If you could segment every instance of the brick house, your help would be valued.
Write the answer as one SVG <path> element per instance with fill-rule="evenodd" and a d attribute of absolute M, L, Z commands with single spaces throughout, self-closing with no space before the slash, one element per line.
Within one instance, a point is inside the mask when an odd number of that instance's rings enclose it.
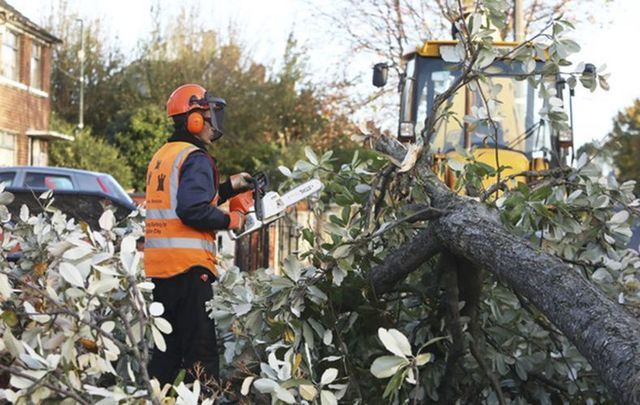
<path fill-rule="evenodd" d="M 52 58 L 52 47 L 62 41 L 28 19 L 3 0 L 0 1 L 0 166 L 21 165 L 47 166 L 48 162 L 48 142 L 57 139 L 72 139 L 70 136 L 49 131 L 49 123 L 51 108 L 50 94 Z"/>

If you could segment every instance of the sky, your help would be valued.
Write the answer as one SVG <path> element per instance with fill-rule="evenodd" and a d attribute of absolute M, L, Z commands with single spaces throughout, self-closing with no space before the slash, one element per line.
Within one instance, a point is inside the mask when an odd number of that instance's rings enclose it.
<path fill-rule="evenodd" d="M 602 138 L 612 129 L 612 120 L 619 111 L 632 104 L 633 100 L 640 97 L 640 80 L 637 72 L 640 68 L 640 54 L 637 43 L 640 38 L 640 25 L 637 20 L 640 10 L 640 0 L 615 0 L 609 3 L 608 9 L 591 11 L 598 23 L 584 23 L 578 26 L 574 37 L 581 45 L 583 50 L 572 59 L 576 62 L 590 62 L 599 67 L 606 64 L 611 90 L 607 92 L 600 89 L 593 93 L 578 87 L 574 101 L 574 124 L 575 142 L 577 147 L 592 140 Z M 311 0 L 273 0 L 269 1 L 253 0 L 209 0 L 200 2 L 201 15 L 224 32 L 230 26 L 234 26 L 244 39 L 247 47 L 254 59 L 268 66 L 277 64 L 284 52 L 287 38 L 292 31 L 301 44 L 309 47 L 307 66 L 311 75 L 324 75 L 344 54 L 344 48 L 323 38 L 326 33 L 326 27 L 321 27 L 314 14 L 322 4 Z M 150 6 L 157 2 L 150 0 L 98 0 L 88 1 L 68 0 L 76 12 L 88 21 L 100 16 L 105 27 L 114 27 L 113 34 L 123 46 L 125 53 L 133 51 L 138 40 L 147 36 L 151 28 Z M 55 0 L 9 0 L 10 4 L 36 23 L 42 23 Z M 160 5 L 169 12 L 178 12 L 181 2 L 163 0 Z M 361 61 L 356 67 L 367 71 L 362 76 L 363 80 L 370 80 L 370 66 Z"/>

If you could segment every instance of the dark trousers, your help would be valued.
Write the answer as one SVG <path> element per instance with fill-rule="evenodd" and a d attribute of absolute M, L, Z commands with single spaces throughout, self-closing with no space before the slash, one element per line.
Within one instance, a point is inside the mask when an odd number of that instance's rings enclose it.
<path fill-rule="evenodd" d="M 172 326 L 173 330 L 171 334 L 164 336 L 167 346 L 166 351 L 162 352 L 155 348 L 148 366 L 148 370 L 151 377 L 156 377 L 162 385 L 173 382 L 181 369 L 187 369 L 185 381 L 193 381 L 194 364 L 199 363 L 206 377 L 218 378 L 219 372 L 219 359 L 214 320 L 210 319 L 205 310 L 205 303 L 213 298 L 212 282 L 216 279 L 207 268 L 195 266 L 183 273 L 176 276 L 164 279 L 157 278 L 151 279 L 155 285 L 153 292 L 154 300 L 163 304 L 166 312 L 162 315 Z"/>

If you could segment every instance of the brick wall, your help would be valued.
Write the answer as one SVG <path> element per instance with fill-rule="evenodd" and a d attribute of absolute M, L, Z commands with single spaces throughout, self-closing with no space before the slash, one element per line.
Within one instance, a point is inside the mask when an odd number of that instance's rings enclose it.
<path fill-rule="evenodd" d="M 26 130 L 49 130 L 50 98 L 30 92 L 26 89 L 7 83 L 0 83 L 0 129 L 17 134 L 16 143 L 17 152 L 16 159 L 16 165 L 29 165 L 29 139 L 26 134 Z M 29 87 L 30 81 L 30 67 L 32 39 L 24 35 L 20 36 L 20 63 L 19 82 Z M 43 91 L 50 92 L 50 80 L 52 51 L 50 46 L 43 46 L 42 57 Z"/>

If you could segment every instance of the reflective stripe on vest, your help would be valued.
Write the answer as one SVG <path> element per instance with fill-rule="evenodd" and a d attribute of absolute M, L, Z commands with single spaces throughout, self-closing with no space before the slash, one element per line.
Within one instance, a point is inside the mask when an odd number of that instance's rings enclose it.
<path fill-rule="evenodd" d="M 210 231 L 201 231 L 186 225 L 179 219 L 176 212 L 177 204 L 177 193 L 181 166 L 189 155 L 199 149 L 193 145 L 185 142 L 171 142 L 164 145 L 154 156 L 149 165 L 147 175 L 147 202 L 145 240 L 145 252 L 144 259 L 146 276 L 164 278 L 180 274 L 192 266 L 199 265 L 207 268 L 217 275 L 216 266 L 216 255 L 215 234 Z M 218 196 L 214 197 L 210 204 L 215 205 Z"/>
<path fill-rule="evenodd" d="M 200 249 L 208 251 L 216 255 L 216 244 L 210 242 L 193 238 L 152 238 L 145 242 L 145 248 L 175 248 L 196 249 Z"/>

